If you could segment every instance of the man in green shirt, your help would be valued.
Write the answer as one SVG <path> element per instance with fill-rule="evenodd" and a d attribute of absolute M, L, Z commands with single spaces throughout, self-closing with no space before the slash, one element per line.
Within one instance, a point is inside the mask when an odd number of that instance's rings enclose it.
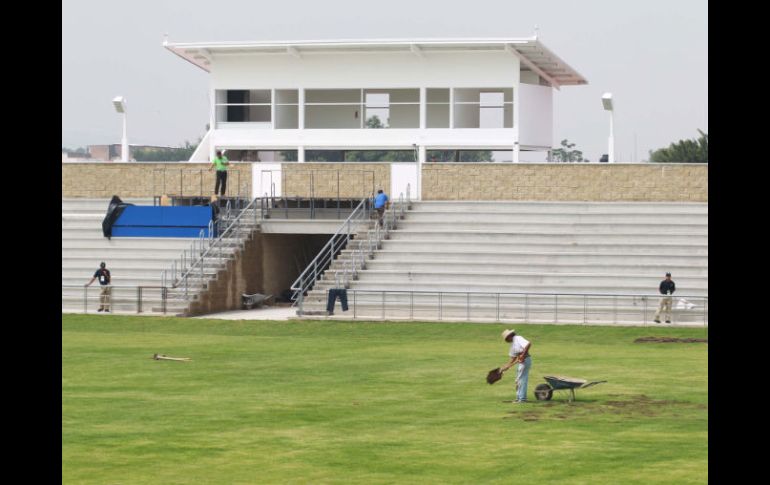
<path fill-rule="evenodd" d="M 209 170 L 216 168 L 215 196 L 219 192 L 221 196 L 224 196 L 226 191 L 227 175 L 227 168 L 229 164 L 227 157 L 223 156 L 221 151 L 217 151 L 216 156 L 213 160 Z"/>

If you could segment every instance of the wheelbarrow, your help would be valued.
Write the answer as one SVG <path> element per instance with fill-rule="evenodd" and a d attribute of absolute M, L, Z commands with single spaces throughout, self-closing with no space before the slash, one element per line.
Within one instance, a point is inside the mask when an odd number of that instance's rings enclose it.
<path fill-rule="evenodd" d="M 257 293 L 255 294 L 247 294 L 243 293 L 242 296 L 242 305 L 244 309 L 251 309 L 255 307 L 262 307 L 268 300 L 272 298 L 272 295 L 266 295 Z"/>
<path fill-rule="evenodd" d="M 540 384 L 536 386 L 534 393 L 537 400 L 551 400 L 554 391 L 559 390 L 569 390 L 571 394 L 569 402 L 575 401 L 575 389 L 583 389 L 608 381 L 599 381 L 589 382 L 584 379 L 560 376 L 543 376 L 548 384 Z"/>

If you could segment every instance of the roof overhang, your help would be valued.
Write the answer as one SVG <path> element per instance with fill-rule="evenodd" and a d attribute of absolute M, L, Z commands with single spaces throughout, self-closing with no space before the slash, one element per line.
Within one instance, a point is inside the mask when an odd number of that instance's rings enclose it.
<path fill-rule="evenodd" d="M 303 56 L 328 54 L 363 53 L 406 53 L 422 58 L 437 53 L 476 52 L 500 52 L 516 57 L 521 61 L 522 68 L 532 70 L 554 87 L 573 85 L 584 85 L 588 83 L 586 79 L 547 48 L 535 37 L 528 38 L 452 39 L 342 40 L 243 42 L 179 43 L 170 43 L 164 40 L 163 46 L 177 55 L 208 72 L 213 61 L 216 57 L 239 55 L 273 55 L 292 56 L 301 60 Z"/>

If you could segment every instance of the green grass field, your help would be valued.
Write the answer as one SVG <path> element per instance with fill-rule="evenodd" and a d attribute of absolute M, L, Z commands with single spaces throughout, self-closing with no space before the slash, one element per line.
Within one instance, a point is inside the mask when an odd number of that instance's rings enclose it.
<path fill-rule="evenodd" d="M 533 366 L 530 374 L 529 399 L 543 375 L 556 374 L 610 382 L 577 392 L 577 403 L 567 403 L 567 393 L 556 393 L 552 401 L 513 405 L 513 372 L 491 387 L 483 380 L 488 370 L 505 362 L 509 345 L 499 338 L 504 325 L 432 323 L 255 322 L 141 317 L 62 315 L 62 484 L 126 484 L 395 483 L 707 483 L 708 421 L 708 343 L 632 343 L 642 336 L 707 337 L 705 329 L 627 328 L 533 325 L 514 325 L 521 335 L 532 341 Z M 153 353 L 193 358 L 191 362 L 154 361 Z"/>

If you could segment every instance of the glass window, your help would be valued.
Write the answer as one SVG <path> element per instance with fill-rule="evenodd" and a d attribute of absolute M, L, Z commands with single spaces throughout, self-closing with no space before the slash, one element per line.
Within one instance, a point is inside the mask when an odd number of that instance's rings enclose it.
<path fill-rule="evenodd" d="M 280 129 L 298 129 L 298 116 L 299 112 L 298 99 L 298 89 L 289 90 L 277 89 L 275 92 L 275 128 Z"/>
<path fill-rule="evenodd" d="M 225 152 L 230 161 L 270 162 L 296 162 L 298 159 L 298 150 L 264 150 L 242 149 L 229 149 Z"/>
<path fill-rule="evenodd" d="M 450 128 L 450 95 L 449 88 L 428 88 L 426 91 L 426 128 Z"/>
<path fill-rule="evenodd" d="M 513 128 L 513 111 L 512 107 L 513 92 L 512 88 L 456 88 L 454 92 L 454 128 Z"/>
<path fill-rule="evenodd" d="M 219 90 L 216 94 L 216 122 L 250 122 L 269 123 L 271 120 L 271 90 Z"/>
<path fill-rule="evenodd" d="M 388 128 L 390 121 L 390 97 L 388 93 L 373 93 L 367 92 L 365 95 L 365 108 L 364 127 L 373 129 Z"/>
<path fill-rule="evenodd" d="M 305 128 L 314 129 L 344 129 L 361 128 L 361 89 L 308 89 L 305 94 Z"/>
<path fill-rule="evenodd" d="M 485 162 L 512 162 L 513 158 L 513 150 L 493 150 L 428 150 L 426 153 L 426 162 L 431 163 L 437 163 L 460 162 L 464 163 Z"/>
<path fill-rule="evenodd" d="M 305 150 L 306 162 L 415 162 L 415 156 L 413 150 Z"/>

